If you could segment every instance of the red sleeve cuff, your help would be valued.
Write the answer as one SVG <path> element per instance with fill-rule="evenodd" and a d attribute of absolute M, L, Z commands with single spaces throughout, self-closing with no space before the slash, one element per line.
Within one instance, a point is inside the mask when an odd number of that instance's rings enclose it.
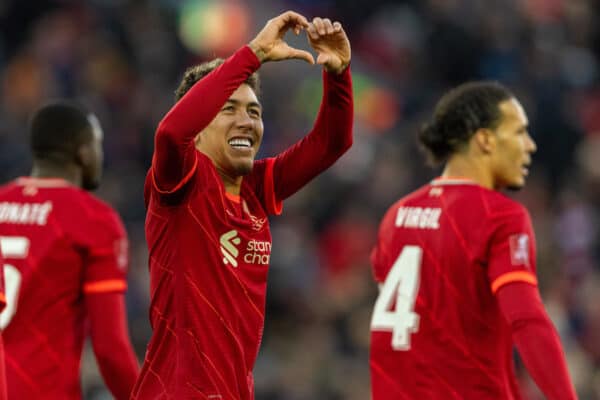
<path fill-rule="evenodd" d="M 514 271 L 503 274 L 498 277 L 491 283 L 491 287 L 492 293 L 496 293 L 501 287 L 509 283 L 514 282 L 523 282 L 531 284 L 537 287 L 537 278 L 533 273 L 525 271 Z"/>
<path fill-rule="evenodd" d="M 254 66 L 256 70 L 261 66 L 261 62 L 260 61 L 256 55 L 248 45 L 244 45 L 240 50 L 237 51 L 239 52 L 250 58 L 254 60 Z"/>
<path fill-rule="evenodd" d="M 83 289 L 84 293 L 88 294 L 93 293 L 118 292 L 124 292 L 127 288 L 127 283 L 123 280 L 116 279 L 112 280 L 104 280 L 100 281 L 88 282 L 84 284 Z"/>

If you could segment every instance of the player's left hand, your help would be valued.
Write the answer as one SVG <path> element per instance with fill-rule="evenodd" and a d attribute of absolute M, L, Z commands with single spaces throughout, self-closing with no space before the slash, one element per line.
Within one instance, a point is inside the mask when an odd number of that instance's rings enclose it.
<path fill-rule="evenodd" d="M 349 40 L 340 23 L 336 21 L 332 23 L 330 19 L 315 17 L 312 21 L 307 29 L 308 39 L 309 43 L 318 54 L 317 63 L 323 65 L 328 72 L 340 73 L 349 65 L 351 57 L 351 49 Z"/>

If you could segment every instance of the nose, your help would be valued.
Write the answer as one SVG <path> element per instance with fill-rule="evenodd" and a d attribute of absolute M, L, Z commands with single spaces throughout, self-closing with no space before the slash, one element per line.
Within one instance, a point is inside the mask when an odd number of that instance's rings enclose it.
<path fill-rule="evenodd" d="M 238 113 L 238 118 L 237 122 L 238 126 L 248 127 L 252 127 L 254 124 L 254 120 L 247 111 L 242 112 Z"/>
<path fill-rule="evenodd" d="M 536 143 L 532 137 L 528 134 L 527 137 L 527 151 L 530 153 L 534 153 L 537 151 L 537 147 Z"/>

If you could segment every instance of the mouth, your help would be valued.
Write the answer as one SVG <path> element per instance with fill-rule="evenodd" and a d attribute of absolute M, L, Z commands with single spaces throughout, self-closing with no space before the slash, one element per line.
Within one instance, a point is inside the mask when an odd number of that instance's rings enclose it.
<path fill-rule="evenodd" d="M 228 144 L 233 148 L 238 150 L 242 150 L 251 149 L 253 145 L 253 141 L 251 138 L 245 137 L 235 137 L 228 140 Z"/>
<path fill-rule="evenodd" d="M 528 176 L 529 174 L 529 168 L 531 164 L 529 163 L 524 163 L 521 168 L 523 176 Z"/>

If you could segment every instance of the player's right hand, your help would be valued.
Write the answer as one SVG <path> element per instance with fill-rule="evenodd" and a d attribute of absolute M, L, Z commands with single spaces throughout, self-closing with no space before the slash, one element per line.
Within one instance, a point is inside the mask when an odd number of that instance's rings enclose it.
<path fill-rule="evenodd" d="M 304 16 L 292 11 L 288 11 L 268 21 L 265 26 L 249 44 L 249 46 L 254 52 L 262 63 L 269 61 L 276 61 L 288 59 L 297 59 L 304 60 L 310 64 L 314 64 L 314 59 L 311 53 L 289 46 L 283 39 L 288 30 L 292 29 L 296 35 L 309 26 L 308 20 Z"/>

